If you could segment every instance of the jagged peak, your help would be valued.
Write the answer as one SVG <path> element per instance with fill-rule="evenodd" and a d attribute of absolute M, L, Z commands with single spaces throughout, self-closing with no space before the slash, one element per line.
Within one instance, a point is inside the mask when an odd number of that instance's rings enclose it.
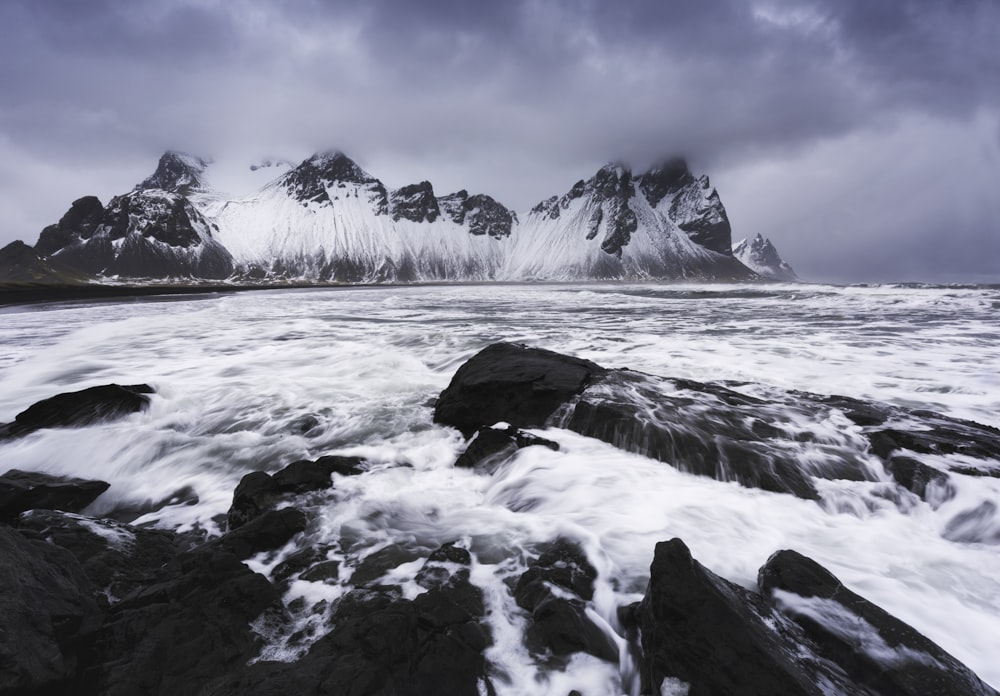
<path fill-rule="evenodd" d="M 363 169 L 353 160 L 338 148 L 316 153 L 299 165 L 298 169 L 306 168 L 316 171 L 327 180 L 358 183 L 369 183 L 377 180 Z"/>
<path fill-rule="evenodd" d="M 622 161 L 612 161 L 607 163 L 599 169 L 593 178 L 595 179 L 611 177 L 612 176 L 616 179 L 621 179 L 627 177 L 631 177 L 632 171 L 630 165 Z"/>
<path fill-rule="evenodd" d="M 207 160 L 183 152 L 168 150 L 160 158 L 155 172 L 135 187 L 135 191 L 154 189 L 160 189 L 175 193 L 184 194 L 193 189 L 204 188 L 204 182 L 202 178 L 209 164 Z"/>
<path fill-rule="evenodd" d="M 695 181 L 685 158 L 678 156 L 666 158 L 655 164 L 638 178 L 638 182 L 641 189 L 651 206 L 656 207 L 662 199 L 674 194 Z M 705 181 L 707 186 L 707 177 L 702 177 Z"/>

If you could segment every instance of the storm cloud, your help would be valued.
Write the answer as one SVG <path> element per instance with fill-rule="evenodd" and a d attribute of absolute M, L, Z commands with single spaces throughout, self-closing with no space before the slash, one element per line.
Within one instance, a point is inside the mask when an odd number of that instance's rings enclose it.
<path fill-rule="evenodd" d="M 1000 4 L 993 1 L 820 0 L 625 2 L 546 0 L 489 3 L 388 0 L 370 2 L 166 0 L 156 2 L 8 0 L 0 8 L 0 199 L 7 214 L 0 226 L 0 243 L 21 237 L 30 243 L 80 195 L 94 193 L 104 199 L 129 189 L 152 169 L 159 154 L 168 147 L 219 158 L 304 157 L 314 151 L 338 146 L 393 187 L 428 178 L 440 192 L 462 188 L 488 192 L 519 211 L 572 185 L 607 161 L 623 159 L 640 168 L 668 154 L 685 154 L 697 170 L 711 174 L 730 213 L 735 236 L 768 235 L 804 278 L 822 280 L 1000 280 L 1000 51 L 995 50 Z"/>

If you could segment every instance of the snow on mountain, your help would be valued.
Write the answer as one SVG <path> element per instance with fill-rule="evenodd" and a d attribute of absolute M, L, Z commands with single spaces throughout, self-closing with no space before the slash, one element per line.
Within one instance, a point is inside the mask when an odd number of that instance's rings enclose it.
<path fill-rule="evenodd" d="M 106 276 L 157 278 L 226 278 L 234 271 L 231 254 L 214 238 L 215 225 L 207 219 L 186 196 L 202 186 L 201 175 L 205 167 L 205 161 L 169 151 L 161 157 L 156 172 L 129 193 L 113 198 L 105 208 L 96 197 L 88 196 L 77 200 L 59 222 L 44 229 L 36 246 L 36 252 L 87 274 Z"/>
<path fill-rule="evenodd" d="M 748 242 L 745 238 L 733 246 L 733 255 L 737 258 L 746 266 L 761 276 L 770 279 L 784 281 L 797 281 L 798 278 L 791 266 L 782 260 L 774 246 L 769 239 L 764 238 L 758 233 L 754 239 Z"/>
<path fill-rule="evenodd" d="M 391 190 L 340 151 L 321 152 L 294 166 L 283 160 L 266 160 L 249 167 L 234 168 L 176 152 L 164 153 L 154 173 L 129 193 L 112 200 L 106 209 L 93 196 L 78 200 L 60 222 L 43 230 L 37 246 L 39 253 L 91 274 L 128 277 L 285 278 L 355 282 L 457 280 L 691 279 L 704 280 L 743 280 L 757 277 L 731 253 L 731 227 L 721 200 L 706 176 L 695 177 L 682 159 L 668 160 L 637 177 L 624 164 L 608 164 L 587 181 L 579 181 L 565 194 L 541 202 L 523 219 L 488 195 L 460 191 L 439 197 L 428 180 Z"/>
<path fill-rule="evenodd" d="M 565 196 L 549 198 L 534 207 L 518 232 L 502 273 L 503 277 L 533 279 L 642 279 L 646 278 L 740 280 L 753 278 L 753 274 L 731 256 L 729 222 L 718 196 L 705 176 L 695 180 L 682 160 L 672 160 L 636 178 L 624 164 L 609 164 L 598 171 L 590 180 L 577 182 Z"/>

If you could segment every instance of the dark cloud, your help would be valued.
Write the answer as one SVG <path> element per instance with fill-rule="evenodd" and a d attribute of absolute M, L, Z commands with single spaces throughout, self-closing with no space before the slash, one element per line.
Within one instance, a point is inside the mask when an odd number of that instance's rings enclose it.
<path fill-rule="evenodd" d="M 104 197 L 129 188 L 165 148 L 252 158 L 264 153 L 300 157 L 322 147 L 340 146 L 393 185 L 428 177 L 439 187 L 483 189 L 521 209 L 585 176 L 606 160 L 624 158 L 639 164 L 679 151 L 739 192 L 757 188 L 738 178 L 767 172 L 784 186 L 813 180 L 807 170 L 789 176 L 779 167 L 822 168 L 819 156 L 849 167 L 833 154 L 849 150 L 866 156 L 905 133 L 912 149 L 931 148 L 951 164 L 996 180 L 999 165 L 958 161 L 954 152 L 970 158 L 1000 110 L 1000 53 L 994 48 L 1000 5 L 992 0 L 915 1 L 911 0 L 701 0 L 602 2 L 595 0 L 532 0 L 480 3 L 451 0 L 376 0 L 366 3 L 314 0 L 178 0 L 144 1 L 7 0 L 0 8 L 0 180 L 17 182 L 0 190 L 5 208 L 15 210 L 0 238 L 33 237 L 89 185 Z M 771 237 L 804 260 L 825 241 L 800 245 L 785 191 L 780 198 L 735 199 L 748 221 L 773 220 Z M 930 231 L 942 202 L 910 200 L 908 205 L 928 208 L 913 225 Z M 843 234 L 843 248 L 865 249 L 875 232 L 862 227 Z M 833 218 L 839 194 L 803 194 Z M 920 159 L 910 179 L 933 179 L 933 164 Z M 997 234 L 996 223 L 977 217 L 975 234 Z M 873 183 L 892 199 L 900 180 Z M 981 185 L 952 177 L 955 192 Z M 834 177 L 833 186 L 847 186 L 851 177 Z"/>

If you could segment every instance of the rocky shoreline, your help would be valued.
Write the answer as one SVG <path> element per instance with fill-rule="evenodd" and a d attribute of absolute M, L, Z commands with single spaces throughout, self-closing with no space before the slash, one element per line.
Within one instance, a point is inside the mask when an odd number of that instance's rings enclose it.
<path fill-rule="evenodd" d="M 439 694 L 494 694 L 505 678 L 485 655 L 493 640 L 487 599 L 473 578 L 474 554 L 457 542 L 434 548 L 394 542 L 345 566 L 308 540 L 318 495 L 366 472 L 371 463 L 356 457 L 326 456 L 292 463 L 276 473 L 251 472 L 236 487 L 222 536 L 209 538 L 201 531 L 169 532 L 81 514 L 109 485 L 105 482 L 12 471 L 0 476 L 0 541 L 4 581 L 0 584 L 0 694 Z M 469 442 L 456 464 L 487 475 L 521 448 L 560 446 L 526 430 L 556 425 L 696 474 L 816 501 L 818 480 L 876 481 L 881 495 L 902 505 L 921 499 L 934 506 L 953 494 L 952 474 L 1000 477 L 1000 431 L 929 412 L 843 398 L 774 391 L 751 397 L 727 385 L 660 378 L 503 342 L 489 346 L 464 364 L 435 402 L 434 421 L 460 430 Z M 997 694 L 970 670 L 927 638 L 849 589 L 819 564 L 793 550 L 776 550 L 760 570 L 756 591 L 734 585 L 698 563 L 681 539 L 666 539 L 651 549 L 650 578 L 642 601 L 621 606 L 609 624 L 593 608 L 597 570 L 577 540 L 558 537 L 536 546 L 507 589 L 523 620 L 523 643 L 536 660 L 554 670 L 566 669 L 572 656 L 582 652 L 630 671 L 641 694 Z M 0 429 L 0 441 L 23 437 L 40 428 L 79 427 L 143 410 L 155 396 L 147 385 L 107 385 L 39 401 Z M 801 440 L 793 416 L 850 424 L 841 440 L 807 443 L 823 455 L 801 462 Z M 350 585 L 334 602 L 286 601 L 288 586 L 297 581 Z M 295 628 L 286 643 L 301 646 L 289 662 L 261 658 L 266 636 Z M 971 518 L 943 533 L 956 542 L 979 541 L 984 528 Z M 391 570 L 412 563 L 416 590 L 391 582 Z M 927 458 L 943 454 L 963 454 L 951 472 Z M 882 480 L 858 452 L 876 457 L 892 480 Z M 179 503 L 166 492 L 162 505 Z"/>

